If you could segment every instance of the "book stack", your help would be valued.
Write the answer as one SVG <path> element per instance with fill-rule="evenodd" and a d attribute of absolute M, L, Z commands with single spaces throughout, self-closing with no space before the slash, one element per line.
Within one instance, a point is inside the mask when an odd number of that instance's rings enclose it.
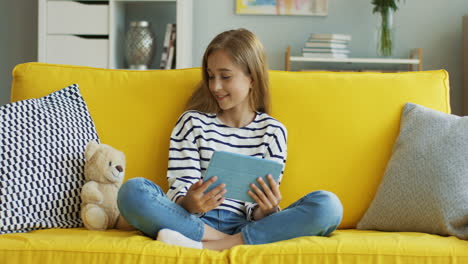
<path fill-rule="evenodd" d="M 351 35 L 345 34 L 321 34 L 313 33 L 310 37 L 306 43 L 304 48 L 302 49 L 302 53 L 304 57 L 324 58 L 348 58 L 348 55 L 350 52 L 348 48 L 348 44 L 351 39 Z"/>
<path fill-rule="evenodd" d="M 163 49 L 161 57 L 160 68 L 161 69 L 171 69 L 175 68 L 175 61 L 176 39 L 176 24 L 167 24 L 166 27 L 166 31 L 163 45 Z"/>

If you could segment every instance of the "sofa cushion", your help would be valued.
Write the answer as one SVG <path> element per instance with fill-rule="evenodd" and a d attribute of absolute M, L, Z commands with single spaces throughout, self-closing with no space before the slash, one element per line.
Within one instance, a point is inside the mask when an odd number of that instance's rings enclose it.
<path fill-rule="evenodd" d="M 453 237 L 443 237 L 420 233 L 392 233 L 352 230 L 337 230 L 329 237 L 303 237 L 270 244 L 251 246 L 237 246 L 231 249 L 220 252 L 209 250 L 201 250 L 168 245 L 144 236 L 137 232 L 130 232 L 111 230 L 104 232 L 86 230 L 80 227 L 72 229 L 54 229 L 34 231 L 26 234 L 22 233 L 2 235 L 0 241 L 0 263 L 18 264 L 41 263 L 156 263 L 160 264 L 167 263 L 270 263 L 376 263 L 468 263 L 468 243 Z"/>
<path fill-rule="evenodd" d="M 82 225 L 80 217 L 80 191 L 84 181 L 83 169 L 84 163 L 84 148 L 89 141 L 98 139 L 93 122 L 77 85 L 72 85 L 41 98 L 21 101 L 5 105 L 0 107 L 0 233 L 21 232 L 44 228 L 63 227 L 77 227 Z"/>
<path fill-rule="evenodd" d="M 416 104 L 408 103 L 403 110 L 399 137 L 395 143 L 392 156 L 388 164 L 383 180 L 371 205 L 358 225 L 358 229 L 373 229 L 387 231 L 404 231 L 425 232 L 435 234 L 456 236 L 462 239 L 468 239 L 468 117 L 460 117 L 439 112 Z"/>
<path fill-rule="evenodd" d="M 340 228 L 354 228 L 370 204 L 383 175 L 391 153 L 393 143 L 398 134 L 401 109 L 406 102 L 410 101 L 445 112 L 450 112 L 448 76 L 447 71 L 437 71 L 394 73 L 372 73 L 296 72 L 270 71 L 272 116 L 282 122 L 288 129 L 288 158 L 281 187 L 283 208 L 310 192 L 317 190 L 327 190 L 337 194 L 344 206 L 344 215 Z M 148 178 L 167 190 L 167 167 L 170 134 L 190 95 L 201 79 L 200 69 L 160 70 L 141 71 L 100 69 L 84 67 L 35 63 L 28 63 L 15 66 L 12 93 L 12 101 L 43 96 L 71 82 L 78 82 L 96 125 L 101 140 L 125 152 L 127 160 L 126 178 L 141 177 Z"/>

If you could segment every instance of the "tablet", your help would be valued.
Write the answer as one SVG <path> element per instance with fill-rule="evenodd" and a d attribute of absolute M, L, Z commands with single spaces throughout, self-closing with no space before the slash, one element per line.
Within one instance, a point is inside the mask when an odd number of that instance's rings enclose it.
<path fill-rule="evenodd" d="M 248 195 L 247 191 L 251 189 L 249 184 L 254 183 L 262 190 L 256 179 L 261 176 L 269 187 L 269 182 L 266 176 L 270 173 L 276 182 L 277 182 L 281 174 L 284 165 L 274 161 L 246 155 L 222 151 L 215 151 L 212 157 L 203 178 L 205 182 L 213 176 L 217 176 L 217 181 L 210 185 L 205 193 L 222 183 L 226 184 L 226 193 L 224 197 L 249 202 L 256 202 Z"/>

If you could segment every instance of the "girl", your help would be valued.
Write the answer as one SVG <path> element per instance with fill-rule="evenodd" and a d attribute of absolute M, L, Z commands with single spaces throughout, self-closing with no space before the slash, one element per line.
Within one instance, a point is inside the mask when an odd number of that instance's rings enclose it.
<path fill-rule="evenodd" d="M 170 187 L 166 196 L 158 185 L 143 178 L 133 178 L 122 185 L 118 197 L 118 206 L 123 217 L 132 225 L 147 235 L 165 243 L 189 247 L 221 250 L 244 244 L 261 244 L 284 240 L 302 236 L 326 236 L 336 229 L 342 218 L 342 206 L 338 198 L 330 192 L 320 191 L 310 193 L 282 211 L 278 205 L 282 199 L 278 184 L 271 176 L 267 176 L 271 189 L 260 177 L 258 181 L 263 190 L 252 184 L 248 193 L 254 199 L 255 204 L 222 197 L 229 187 L 222 184 L 208 192 L 203 192 L 216 180 L 216 176 L 204 183 L 202 176 L 214 151 L 227 151 L 269 159 L 285 164 L 287 151 L 287 131 L 283 124 L 269 116 L 269 85 L 266 59 L 263 46 L 253 33 L 245 29 L 225 31 L 214 38 L 205 52 L 202 65 L 203 82 L 189 100 L 186 112 L 181 115 L 171 135 L 167 177 Z"/>

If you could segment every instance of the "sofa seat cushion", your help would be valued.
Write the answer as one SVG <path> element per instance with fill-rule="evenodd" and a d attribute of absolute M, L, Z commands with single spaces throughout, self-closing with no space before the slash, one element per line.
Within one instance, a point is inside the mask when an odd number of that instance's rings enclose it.
<path fill-rule="evenodd" d="M 129 231 L 109 230 L 104 232 L 100 231 L 92 231 L 82 228 L 74 228 L 70 229 L 51 229 L 34 231 L 27 233 L 2 235 L 0 242 L 0 263 L 19 263 L 23 264 L 34 263 L 62 264 L 83 263 L 87 264 L 98 263 L 181 263 L 199 263 L 203 261 L 221 263 L 227 263 L 227 252 L 221 253 L 215 251 L 194 249 L 171 246 L 149 238 L 136 231 Z"/>
<path fill-rule="evenodd" d="M 2 235 L 0 242 L 0 263 L 65 263 L 69 264 L 76 263 L 176 263 L 318 263 L 468 263 L 468 243 L 455 237 L 445 237 L 421 233 L 407 233 L 349 230 L 338 230 L 329 237 L 302 237 L 290 240 L 269 244 L 253 246 L 238 246 L 222 252 L 208 250 L 184 249 L 180 247 L 167 245 L 144 236 L 135 230 L 131 232 L 112 230 L 104 232 L 87 230 L 82 228 L 73 229 L 53 229 L 34 231 L 29 233 L 11 234 Z"/>

